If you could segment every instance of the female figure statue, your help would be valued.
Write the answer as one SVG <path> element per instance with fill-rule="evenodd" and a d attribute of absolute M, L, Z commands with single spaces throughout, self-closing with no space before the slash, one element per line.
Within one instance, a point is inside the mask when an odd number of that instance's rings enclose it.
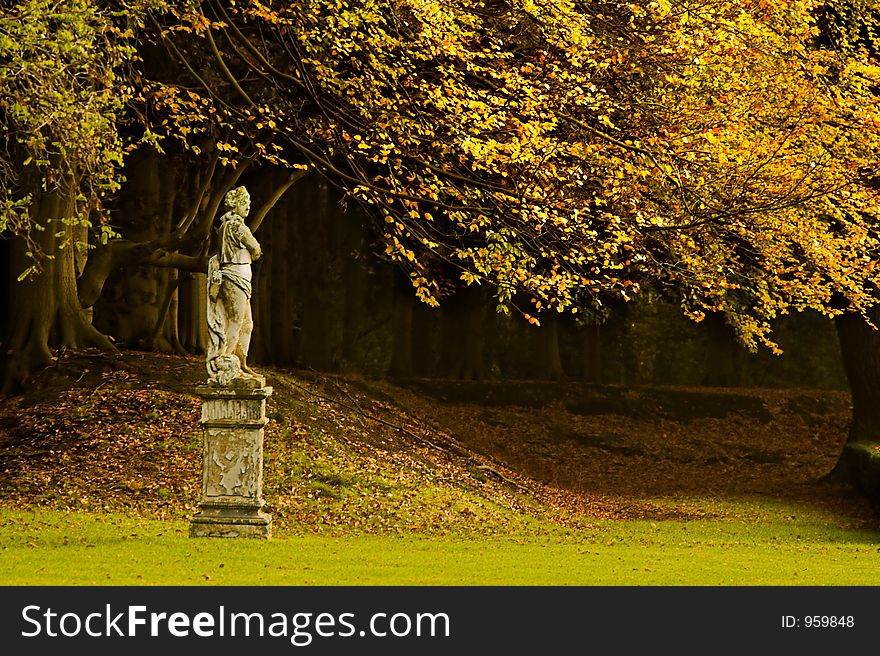
<path fill-rule="evenodd" d="M 251 263 L 261 256 L 261 248 L 244 221 L 250 210 L 250 197 L 245 187 L 241 186 L 228 192 L 224 201 L 227 212 L 221 216 L 217 230 L 218 238 L 218 252 L 209 259 L 207 283 L 208 289 L 207 317 L 209 334 L 207 354 L 208 383 L 226 385 L 235 378 L 250 378 L 256 375 L 248 366 L 246 360 L 253 328 L 253 321 L 250 300 L 252 293 L 251 276 Z"/>

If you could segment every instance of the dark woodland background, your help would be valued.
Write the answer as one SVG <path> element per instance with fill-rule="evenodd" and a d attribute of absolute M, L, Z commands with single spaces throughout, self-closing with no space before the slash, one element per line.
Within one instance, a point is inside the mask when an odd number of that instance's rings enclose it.
<path fill-rule="evenodd" d="M 355 372 L 376 376 L 445 378 L 466 380 L 571 379 L 610 384 L 655 384 L 848 389 L 833 321 L 808 312 L 779 319 L 775 335 L 784 353 L 778 357 L 765 349 L 753 354 L 740 345 L 720 315 L 695 324 L 659 292 L 647 288 L 631 302 L 608 306 L 606 316 L 547 313 L 536 328 L 517 316 L 499 314 L 486 288 L 449 285 L 440 308 L 431 308 L 416 299 L 408 278 L 379 255 L 370 220 L 357 205 L 346 205 L 332 186 L 314 173 L 297 182 L 272 209 L 256 234 L 265 255 L 255 264 L 253 362 L 326 371 Z M 93 324 L 121 347 L 202 354 L 206 343 L 204 275 L 150 264 L 119 267 L 108 279 L 92 312 Z M 112 212 L 113 222 L 131 242 L 148 242 L 168 234 L 190 200 L 186 170 L 152 154 L 133 155 L 125 168 L 127 182 Z M 284 174 L 268 167 L 255 167 L 241 178 L 257 205 L 277 187 Z M 10 266 L 4 285 L 15 285 L 17 259 L 10 254 L 12 240 L 2 240 L 3 258 Z M 5 333 L 12 313 L 3 316 Z"/>

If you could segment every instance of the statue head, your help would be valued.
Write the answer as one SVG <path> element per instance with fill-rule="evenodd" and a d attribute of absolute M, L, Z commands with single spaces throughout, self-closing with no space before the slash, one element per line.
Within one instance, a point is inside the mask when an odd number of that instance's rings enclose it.
<path fill-rule="evenodd" d="M 225 196 L 224 203 L 227 210 L 232 211 L 244 218 L 248 215 L 250 208 L 250 194 L 244 186 L 239 186 L 229 191 Z"/>

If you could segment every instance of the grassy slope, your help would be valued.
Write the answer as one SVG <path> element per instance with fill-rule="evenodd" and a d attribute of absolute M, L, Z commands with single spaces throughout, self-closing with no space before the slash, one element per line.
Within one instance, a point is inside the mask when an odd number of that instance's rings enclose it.
<path fill-rule="evenodd" d="M 877 515 L 847 490 L 810 483 L 833 461 L 845 423 L 846 399 L 833 394 L 807 398 L 793 394 L 754 392 L 730 396 L 683 390 L 623 390 L 523 384 L 472 386 L 426 383 L 404 389 L 383 382 L 276 371 L 267 372 L 276 391 L 269 405 L 264 492 L 275 524 L 275 538 L 267 543 L 186 539 L 186 518 L 196 510 L 200 465 L 198 402 L 187 392 L 202 375 L 201 360 L 144 354 L 115 358 L 70 354 L 36 380 L 27 397 L 4 400 L 0 414 L 0 582 L 7 584 L 722 584 L 879 584 Z"/>

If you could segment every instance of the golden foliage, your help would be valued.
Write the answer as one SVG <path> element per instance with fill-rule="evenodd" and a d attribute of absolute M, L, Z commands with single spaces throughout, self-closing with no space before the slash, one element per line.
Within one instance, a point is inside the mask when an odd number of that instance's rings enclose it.
<path fill-rule="evenodd" d="M 313 168 L 371 209 L 387 256 L 409 270 L 418 297 L 436 304 L 449 278 L 494 287 L 501 308 L 510 308 L 521 291 L 538 309 L 600 307 L 611 295 L 629 299 L 645 280 L 657 280 L 680 293 L 684 312 L 698 320 L 709 311 L 725 312 L 748 345 L 771 344 L 770 324 L 778 314 L 810 308 L 833 314 L 846 309 L 865 312 L 876 297 L 878 113 L 877 1 L 855 0 L 832 6 L 816 0 L 653 0 L 596 2 L 536 0 L 307 0 L 291 3 L 249 0 L 179 4 L 155 0 L 138 5 L 141 43 L 165 48 L 143 48 L 144 61 L 134 60 L 129 75 L 145 140 L 177 139 L 197 155 L 212 151 L 224 165 L 258 157 L 278 165 Z"/>

